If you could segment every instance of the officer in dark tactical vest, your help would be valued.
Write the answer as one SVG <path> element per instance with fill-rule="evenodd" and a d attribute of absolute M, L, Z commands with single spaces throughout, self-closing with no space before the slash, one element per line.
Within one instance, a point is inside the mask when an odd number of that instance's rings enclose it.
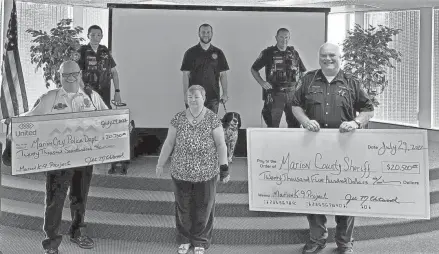
<path fill-rule="evenodd" d="M 111 100 L 111 80 L 113 80 L 114 89 L 114 102 L 116 106 L 125 106 L 121 101 L 118 72 L 117 73 L 116 64 L 108 48 L 100 43 L 103 37 L 103 33 L 102 28 L 97 25 L 91 25 L 88 30 L 87 36 L 90 40 L 88 44 L 82 45 L 78 51 L 79 54 L 76 60 L 82 72 L 83 82 L 86 87 L 91 88 L 99 94 L 109 109 L 112 109 Z M 119 162 L 111 163 L 111 167 L 108 173 L 113 174 L 116 167 L 122 167 L 123 164 Z"/>
<path fill-rule="evenodd" d="M 89 86 L 98 93 L 102 97 L 108 108 L 112 108 L 110 101 L 111 101 L 111 80 L 113 80 L 115 91 L 114 96 L 114 100 L 117 104 L 121 103 L 120 91 L 118 73 L 116 69 L 116 64 L 110 52 L 106 46 L 99 44 L 103 37 L 102 30 L 99 26 L 93 25 L 89 27 L 87 36 L 91 40 L 87 45 L 82 45 L 78 51 L 79 55 L 78 54 L 79 59 L 75 59 L 78 63 L 82 71 L 83 80 L 84 84 Z"/>
<path fill-rule="evenodd" d="M 290 38 L 290 32 L 285 28 L 280 28 L 275 36 L 277 43 L 275 46 L 271 46 L 263 50 L 251 67 L 251 72 L 256 81 L 260 84 L 263 89 L 263 94 L 264 106 L 262 110 L 262 115 L 265 122 L 268 127 L 279 127 L 283 112 L 285 112 L 286 121 L 289 128 L 296 128 L 300 127 L 300 123 L 296 119 L 293 114 L 291 108 L 291 100 L 297 86 L 297 82 L 306 70 L 306 69 L 298 53 L 293 46 L 288 46 L 288 42 Z M 266 80 L 263 80 L 259 72 L 264 66 Z"/>

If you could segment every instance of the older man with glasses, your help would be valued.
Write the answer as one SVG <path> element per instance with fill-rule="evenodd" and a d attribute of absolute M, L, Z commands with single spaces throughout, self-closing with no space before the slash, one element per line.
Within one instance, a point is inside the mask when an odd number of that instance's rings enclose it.
<path fill-rule="evenodd" d="M 58 254 L 58 248 L 61 243 L 63 237 L 58 233 L 62 218 L 62 212 L 68 188 L 70 187 L 69 197 L 72 220 L 71 226 L 69 232 L 70 240 L 75 243 L 80 247 L 89 249 L 94 247 L 94 241 L 82 233 L 81 230 L 85 226 L 84 221 L 86 202 L 92 176 L 93 166 L 84 166 L 75 168 L 56 170 L 46 172 L 46 188 L 45 205 L 44 224 L 43 228 L 47 238 L 41 242 L 46 254 Z M 84 90 L 81 78 L 81 72 L 77 63 L 73 61 L 67 61 L 62 63 L 59 70 L 60 74 L 62 87 L 49 91 L 41 96 L 37 101 L 32 109 L 20 116 L 29 116 L 90 111 L 108 109 L 108 108 L 98 93 L 91 90 Z"/>

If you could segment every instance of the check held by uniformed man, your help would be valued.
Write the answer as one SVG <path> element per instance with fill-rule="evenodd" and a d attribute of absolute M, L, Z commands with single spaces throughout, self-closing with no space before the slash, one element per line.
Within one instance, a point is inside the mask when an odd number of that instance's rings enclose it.
<path fill-rule="evenodd" d="M 72 217 L 72 222 L 69 230 L 70 240 L 82 248 L 90 249 L 94 247 L 94 241 L 86 235 L 83 230 L 85 226 L 84 222 L 86 203 L 93 171 L 93 165 L 117 161 L 121 161 L 130 159 L 129 138 L 129 110 L 109 110 L 98 93 L 92 90 L 83 89 L 80 69 L 77 63 L 73 61 L 64 61 L 60 67 L 61 87 L 47 92 L 40 97 L 31 110 L 11 120 L 12 154 L 12 175 L 40 172 L 45 172 L 46 176 L 45 208 L 43 229 L 47 237 L 41 242 L 45 253 L 57 254 L 62 240 L 59 230 L 65 198 L 70 187 L 69 198 Z"/>
<path fill-rule="evenodd" d="M 305 213 L 309 223 L 309 238 L 301 253 L 320 253 L 327 245 L 328 239 L 327 218 L 325 214 L 335 215 L 336 224 L 334 237 L 337 254 L 353 253 L 355 216 L 422 219 L 429 219 L 430 215 L 429 183 L 428 178 L 428 139 L 426 130 L 361 129 L 373 116 L 374 108 L 369 97 L 361 87 L 359 81 L 341 69 L 341 52 L 337 45 L 326 43 L 319 48 L 319 59 L 320 69 L 308 72 L 302 79 L 301 86 L 296 90 L 292 102 L 292 110 L 296 117 L 304 128 L 288 129 L 278 129 L 264 128 L 247 130 L 249 177 L 249 210 Z"/>

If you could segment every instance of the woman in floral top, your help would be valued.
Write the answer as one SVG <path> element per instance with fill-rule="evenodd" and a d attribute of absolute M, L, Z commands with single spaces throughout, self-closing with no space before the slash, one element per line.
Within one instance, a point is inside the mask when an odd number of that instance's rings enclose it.
<path fill-rule="evenodd" d="M 229 180 L 227 155 L 227 151 L 221 122 L 217 115 L 205 107 L 205 91 L 203 87 L 198 85 L 192 85 L 186 92 L 189 105 L 187 109 L 176 114 L 171 121 L 167 137 L 161 151 L 156 170 L 158 177 L 162 174 L 164 165 L 172 153 L 170 170 L 174 186 L 176 213 L 177 241 L 179 245 L 178 253 L 183 254 L 187 253 L 192 245 L 196 254 L 203 254 L 209 248 L 212 236 L 216 188 L 218 179 L 225 183 Z"/>

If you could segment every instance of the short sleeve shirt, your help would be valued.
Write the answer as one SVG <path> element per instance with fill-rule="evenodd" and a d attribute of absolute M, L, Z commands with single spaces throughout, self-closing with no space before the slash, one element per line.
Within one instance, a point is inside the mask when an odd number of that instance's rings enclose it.
<path fill-rule="evenodd" d="M 206 112 L 204 117 L 197 125 L 193 126 L 190 124 L 186 117 L 186 112 L 184 111 L 177 113 L 171 121 L 171 125 L 177 129 L 176 141 L 171 160 L 171 175 L 176 179 L 185 181 L 196 182 L 208 181 L 219 174 L 219 162 L 218 155 L 213 135 L 213 130 L 222 125 L 221 122 L 216 114 L 206 108 Z"/>
<path fill-rule="evenodd" d="M 367 112 L 374 111 L 374 107 L 366 92 L 362 89 L 358 81 L 350 75 L 345 74 L 341 69 L 333 80 L 329 83 L 321 70 L 316 70 L 307 73 L 303 78 L 302 85 L 298 88 L 293 97 L 292 105 L 302 107 L 307 115 L 311 120 L 315 120 L 320 124 L 321 128 L 339 128 L 340 124 L 345 121 L 350 121 L 354 120 L 356 116 L 356 112 Z"/>
<path fill-rule="evenodd" d="M 300 72 L 306 72 L 306 67 L 305 67 L 299 54 L 293 46 L 288 46 L 286 50 L 282 51 L 276 46 L 270 46 L 262 51 L 258 57 L 252 65 L 252 69 L 258 71 L 265 67 L 265 73 L 266 81 L 275 86 L 289 86 L 293 83 L 297 82 L 296 78 L 296 74 Z M 265 97 L 265 90 L 263 90 L 263 100 Z"/>
<path fill-rule="evenodd" d="M 68 94 L 62 87 L 57 89 L 51 90 L 39 97 L 32 109 L 27 112 L 23 113 L 22 116 L 30 116 L 52 114 L 79 112 L 87 111 L 104 110 L 108 109 L 100 96 L 97 92 L 93 91 L 89 97 L 82 89 L 79 89 L 77 93 L 73 94 Z"/>
<path fill-rule="evenodd" d="M 107 47 L 103 45 L 99 45 L 96 53 L 92 48 L 90 44 L 86 45 L 82 45 L 78 51 L 80 55 L 80 59 L 78 61 L 79 66 L 82 71 L 83 83 L 91 85 L 94 89 L 99 89 L 99 87 L 107 87 L 111 86 L 112 73 L 110 69 L 115 68 L 116 64 L 110 52 Z"/>
<path fill-rule="evenodd" d="M 221 72 L 229 70 L 229 66 L 225 56 L 222 50 L 212 45 L 206 50 L 203 49 L 199 43 L 189 49 L 185 52 L 180 70 L 190 72 L 189 81 L 189 86 L 194 85 L 201 85 L 206 91 L 207 100 L 214 98 L 219 98 L 220 91 L 219 86 L 219 80 Z"/>

